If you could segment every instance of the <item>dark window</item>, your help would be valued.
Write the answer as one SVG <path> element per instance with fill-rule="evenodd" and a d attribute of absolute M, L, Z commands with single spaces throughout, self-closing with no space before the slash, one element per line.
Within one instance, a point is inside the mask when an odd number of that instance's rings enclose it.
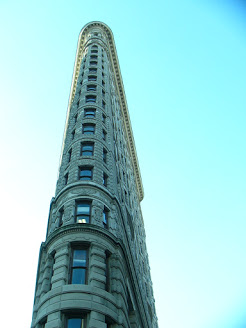
<path fill-rule="evenodd" d="M 76 206 L 76 223 L 90 223 L 90 218 L 91 206 L 90 202 L 84 201 L 86 202 L 78 202 Z"/>
<path fill-rule="evenodd" d="M 98 53 L 98 50 L 94 49 L 95 50 L 91 50 L 91 53 Z"/>
<path fill-rule="evenodd" d="M 92 48 L 97 49 L 99 47 L 97 45 L 93 45 Z"/>
<path fill-rule="evenodd" d="M 72 141 L 74 139 L 75 135 L 75 130 L 73 130 L 71 134 Z"/>
<path fill-rule="evenodd" d="M 84 111 L 84 117 L 89 118 L 94 118 L 95 116 L 95 110 L 96 112 L 95 108 L 85 108 Z"/>
<path fill-rule="evenodd" d="M 104 80 L 102 80 L 102 81 L 102 85 L 104 88 L 105 84 Z"/>
<path fill-rule="evenodd" d="M 80 103 L 78 99 L 76 106 L 77 105 L 78 108 Z"/>
<path fill-rule="evenodd" d="M 62 226 L 64 217 L 64 208 L 62 207 L 59 211 L 59 227 Z"/>
<path fill-rule="evenodd" d="M 64 184 L 67 185 L 68 181 L 68 172 L 64 177 Z"/>
<path fill-rule="evenodd" d="M 105 253 L 106 257 L 105 262 L 106 267 L 105 270 L 106 281 L 105 288 L 105 290 L 109 292 L 110 290 L 110 264 L 109 262 L 110 258 L 110 254 L 107 250 Z"/>
<path fill-rule="evenodd" d="M 103 173 L 103 184 L 106 188 L 107 187 L 108 181 L 108 177 L 106 173 Z"/>
<path fill-rule="evenodd" d="M 104 66 L 102 64 L 102 68 L 104 71 Z"/>
<path fill-rule="evenodd" d="M 94 143 L 88 142 L 86 143 L 82 143 L 81 148 L 81 155 L 84 156 L 91 156 L 93 155 L 94 147 Z"/>
<path fill-rule="evenodd" d="M 105 130 L 102 130 L 102 138 L 105 142 L 106 140 L 106 136 L 107 134 Z"/>
<path fill-rule="evenodd" d="M 105 125 L 106 119 L 106 117 L 103 113 L 102 115 L 102 121 Z"/>
<path fill-rule="evenodd" d="M 78 118 L 78 114 L 77 113 L 74 117 L 74 123 L 76 123 Z"/>
<path fill-rule="evenodd" d="M 105 97 L 105 92 L 106 91 L 102 90 L 102 96 Z"/>
<path fill-rule="evenodd" d="M 95 103 L 96 101 L 96 96 L 94 95 L 87 95 L 86 98 L 86 103 L 90 102 Z"/>
<path fill-rule="evenodd" d="M 93 168 L 91 167 L 80 167 L 79 172 L 79 180 L 92 180 Z"/>
<path fill-rule="evenodd" d="M 103 160 L 106 164 L 107 160 L 107 151 L 104 147 L 103 149 Z"/>
<path fill-rule="evenodd" d="M 89 73 L 93 73 L 96 74 L 97 72 L 97 68 L 89 68 Z"/>
<path fill-rule="evenodd" d="M 82 248 L 77 248 L 73 249 L 72 259 L 71 270 L 71 284 L 84 284 L 86 283 L 87 269 L 87 254 L 88 250 L 81 247 Z M 84 326 L 82 326 L 81 326 L 72 325 L 67 327 L 71 328 L 80 328 Z M 80 325 L 82 319 L 76 318 L 69 320 L 74 320 L 74 325 L 76 321 L 76 320 L 80 320 Z"/>
<path fill-rule="evenodd" d="M 104 228 L 108 229 L 108 213 L 109 213 L 108 209 L 104 207 L 103 214 L 103 222 Z"/>
<path fill-rule="evenodd" d="M 96 85 L 87 85 L 87 91 L 96 91 Z"/>
<path fill-rule="evenodd" d="M 71 160 L 72 152 L 72 150 L 71 148 L 68 152 L 68 164 Z"/>
<path fill-rule="evenodd" d="M 93 124 L 83 124 L 83 125 L 82 133 L 85 134 L 94 134 L 95 130 L 95 125 Z"/>
<path fill-rule="evenodd" d="M 106 104 L 104 100 L 103 99 L 102 102 L 102 106 L 104 110 L 106 106 Z"/>
<path fill-rule="evenodd" d="M 88 81 L 96 81 L 97 80 L 97 76 L 93 75 L 89 75 L 88 77 Z"/>
<path fill-rule="evenodd" d="M 105 75 L 103 71 L 102 74 L 103 79 Z"/>
<path fill-rule="evenodd" d="M 90 59 L 95 60 L 99 59 L 98 58 L 98 56 L 96 55 L 92 55 L 91 54 Z"/>
<path fill-rule="evenodd" d="M 97 61 L 90 61 L 90 65 L 92 66 L 96 66 L 97 65 Z"/>
<path fill-rule="evenodd" d="M 81 318 L 77 317 L 73 318 L 72 317 L 67 319 L 66 328 L 84 328 L 86 327 L 86 323 L 85 318 Z"/>

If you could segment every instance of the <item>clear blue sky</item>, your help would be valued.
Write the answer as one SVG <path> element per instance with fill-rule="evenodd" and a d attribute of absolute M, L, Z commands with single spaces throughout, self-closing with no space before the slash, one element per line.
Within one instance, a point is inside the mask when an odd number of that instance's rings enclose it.
<path fill-rule="evenodd" d="M 86 23 L 95 20 L 103 21 L 112 29 L 116 43 L 145 191 L 145 197 L 142 204 L 157 312 L 160 328 L 246 328 L 246 204 L 246 159 L 245 152 L 246 94 L 245 90 L 246 68 L 246 7 L 242 1 L 193 0 L 131 1 L 96 0 L 92 1 L 46 1 L 10 1 L 0 0 L 0 38 L 1 42 L 0 63 L 0 98 L 1 120 L 0 136 L 2 160 L 0 161 L 1 177 L 1 205 L 2 237 L 0 242 L 2 269 L 0 275 L 2 285 L 1 294 L 4 305 L 1 326 L 25 328 L 30 327 L 39 247 L 45 236 L 50 199 L 54 194 L 67 107 L 79 32 Z"/>

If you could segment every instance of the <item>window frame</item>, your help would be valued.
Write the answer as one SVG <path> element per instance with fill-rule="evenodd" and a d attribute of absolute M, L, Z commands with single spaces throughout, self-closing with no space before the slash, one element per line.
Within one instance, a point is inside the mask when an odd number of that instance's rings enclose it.
<path fill-rule="evenodd" d="M 97 99 L 96 95 L 86 95 L 85 98 L 85 102 L 88 103 L 96 103 L 96 99 Z"/>
<path fill-rule="evenodd" d="M 82 142 L 81 145 L 81 156 L 93 156 L 94 154 L 94 142 Z M 92 150 L 91 151 L 89 150 L 83 150 L 84 145 L 85 146 L 92 146 Z M 89 152 L 92 154 L 83 154 L 83 152 Z"/>
<path fill-rule="evenodd" d="M 89 251 L 89 246 L 85 244 L 86 245 L 80 244 L 72 244 L 71 248 L 71 252 L 70 271 L 69 284 L 74 285 L 78 284 L 81 285 L 86 285 L 88 281 L 88 273 Z M 80 250 L 85 252 L 86 256 L 85 263 L 85 265 L 74 265 L 74 261 L 75 259 L 74 257 L 75 251 L 80 251 Z M 85 271 L 84 278 L 84 283 L 73 283 L 74 275 L 74 273 L 76 269 L 81 269 Z"/>
<path fill-rule="evenodd" d="M 108 185 L 108 176 L 104 171 L 103 173 L 103 186 L 107 187 Z"/>
<path fill-rule="evenodd" d="M 97 89 L 97 85 L 93 84 L 88 84 L 87 87 L 87 92 L 96 91 Z"/>
<path fill-rule="evenodd" d="M 91 201 L 87 200 L 79 200 L 81 201 L 76 201 L 75 212 L 75 223 L 82 224 L 89 224 L 91 219 Z M 82 213 L 78 213 L 78 207 L 81 205 L 86 205 L 81 207 L 85 207 L 88 206 L 89 210 L 89 214 L 85 213 L 87 214 Z M 80 216 L 85 218 L 86 222 L 80 222 L 77 220 L 85 220 L 82 218 L 83 219 L 78 219 Z"/>
<path fill-rule="evenodd" d="M 79 172 L 78 177 L 79 181 L 92 181 L 93 177 L 93 167 L 91 166 L 80 166 L 79 168 Z M 85 173 L 82 176 L 82 172 L 86 172 L 90 172 L 90 175 L 85 174 Z"/>
<path fill-rule="evenodd" d="M 82 124 L 82 134 L 87 135 L 94 135 L 95 133 L 95 124 L 91 123 L 86 123 Z M 91 127 L 91 130 L 87 130 L 84 128 L 89 128 L 87 127 Z"/>

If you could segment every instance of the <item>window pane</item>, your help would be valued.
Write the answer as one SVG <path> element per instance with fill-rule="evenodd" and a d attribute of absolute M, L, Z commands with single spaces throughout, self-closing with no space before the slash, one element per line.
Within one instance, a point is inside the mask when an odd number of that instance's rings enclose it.
<path fill-rule="evenodd" d="M 75 249 L 73 253 L 73 268 L 74 266 L 77 267 L 86 267 L 86 261 L 87 251 L 83 249 Z"/>
<path fill-rule="evenodd" d="M 84 319 L 78 318 L 70 318 L 72 319 L 68 319 L 68 326 L 66 327 L 71 328 L 83 328 L 84 326 Z"/>
<path fill-rule="evenodd" d="M 72 279 L 72 284 L 85 284 L 86 269 L 80 268 L 75 268 L 74 270 L 73 268 Z"/>
<path fill-rule="evenodd" d="M 85 214 L 89 215 L 90 211 L 90 204 L 78 204 L 77 207 L 77 214 Z"/>
<path fill-rule="evenodd" d="M 78 215 L 77 218 L 77 223 L 83 223 L 81 224 L 85 223 L 89 223 L 89 217 L 90 219 L 89 215 Z"/>

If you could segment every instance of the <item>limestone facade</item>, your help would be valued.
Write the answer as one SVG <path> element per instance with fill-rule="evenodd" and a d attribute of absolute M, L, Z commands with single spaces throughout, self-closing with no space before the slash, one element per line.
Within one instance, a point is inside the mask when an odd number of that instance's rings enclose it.
<path fill-rule="evenodd" d="M 51 201 L 46 240 L 41 244 L 33 312 L 32 328 L 73 328 L 77 327 L 96 328 L 112 327 L 137 328 L 158 327 L 146 246 L 144 225 L 140 205 L 143 195 L 143 189 L 125 95 L 112 32 L 104 23 L 93 22 L 86 25 L 80 33 L 67 115 L 59 173 L 55 196 Z"/>

